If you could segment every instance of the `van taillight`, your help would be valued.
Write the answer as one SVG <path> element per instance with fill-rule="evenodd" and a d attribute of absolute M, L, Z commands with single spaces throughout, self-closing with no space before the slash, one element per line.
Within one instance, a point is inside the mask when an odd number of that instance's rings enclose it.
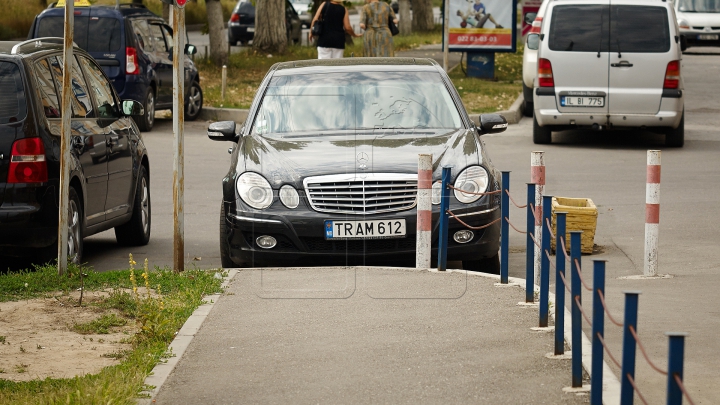
<path fill-rule="evenodd" d="M 31 183 L 46 182 L 48 179 L 47 168 L 47 164 L 45 160 L 45 150 L 41 139 L 37 137 L 27 138 L 15 141 L 12 147 L 7 183 Z"/>
<path fill-rule="evenodd" d="M 240 21 L 240 17 L 237 13 L 233 13 L 230 20 L 231 22 L 235 22 L 236 23 Z"/>
<path fill-rule="evenodd" d="M 538 81 L 539 87 L 554 87 L 554 81 L 551 63 L 548 59 L 539 58 L 538 61 Z"/>
<path fill-rule="evenodd" d="M 664 89 L 676 89 L 679 87 L 680 73 L 680 62 L 677 60 L 668 63 L 664 80 Z"/>
<path fill-rule="evenodd" d="M 531 26 L 529 33 L 540 33 L 541 29 L 541 25 L 543 18 L 544 17 L 536 17 Z"/>
<path fill-rule="evenodd" d="M 135 75 L 139 74 L 139 69 L 137 57 L 137 52 L 135 48 L 131 47 L 126 47 L 126 73 L 131 75 Z"/>

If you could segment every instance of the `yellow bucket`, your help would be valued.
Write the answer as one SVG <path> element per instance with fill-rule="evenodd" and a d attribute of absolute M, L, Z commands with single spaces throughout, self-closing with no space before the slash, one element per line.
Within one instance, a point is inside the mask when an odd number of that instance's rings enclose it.
<path fill-rule="evenodd" d="M 553 233 L 556 234 L 556 212 L 566 212 L 566 235 L 565 244 L 569 254 L 570 248 L 570 231 L 583 231 L 581 239 L 581 252 L 585 254 L 591 254 L 593 250 L 595 230 L 596 230 L 598 212 L 597 208 L 591 199 L 585 198 L 552 197 L 552 223 Z M 551 244 L 553 250 L 555 250 L 555 239 L 552 239 Z"/>

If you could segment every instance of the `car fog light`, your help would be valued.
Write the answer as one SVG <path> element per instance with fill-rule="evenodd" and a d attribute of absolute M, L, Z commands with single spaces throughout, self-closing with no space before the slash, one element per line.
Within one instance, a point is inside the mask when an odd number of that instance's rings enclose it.
<path fill-rule="evenodd" d="M 263 236 L 257 237 L 256 242 L 258 246 L 264 249 L 270 249 L 276 246 L 277 242 L 275 238 L 271 236 L 265 235 Z"/>
<path fill-rule="evenodd" d="M 453 239 L 458 243 L 466 243 L 470 242 L 473 238 L 474 237 L 474 233 L 472 231 L 468 230 L 462 230 L 458 231 L 454 234 Z"/>

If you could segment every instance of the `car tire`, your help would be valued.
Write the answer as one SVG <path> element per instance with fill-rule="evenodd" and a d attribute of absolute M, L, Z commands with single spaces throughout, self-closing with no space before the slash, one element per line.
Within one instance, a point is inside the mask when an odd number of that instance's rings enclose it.
<path fill-rule="evenodd" d="M 462 261 L 463 267 L 465 270 L 488 273 L 491 274 L 500 274 L 500 265 L 499 254 L 495 254 L 494 256 L 487 258 L 476 260 L 472 260 Z"/>
<path fill-rule="evenodd" d="M 665 146 L 670 147 L 684 147 L 684 110 L 683 112 L 680 123 L 677 128 L 670 128 L 666 130 Z"/>
<path fill-rule="evenodd" d="M 141 131 L 143 132 L 147 132 L 151 131 L 154 125 L 155 101 L 155 95 L 154 91 L 152 87 L 148 87 L 143 105 L 144 109 L 144 114 L 141 116 L 132 116 Z"/>
<path fill-rule="evenodd" d="M 547 127 L 543 127 L 539 126 L 536 118 L 533 113 L 533 142 L 536 144 L 550 144 L 552 141 L 552 131 Z"/>
<path fill-rule="evenodd" d="M 140 246 L 147 245 L 150 239 L 151 223 L 151 209 L 149 179 L 145 167 L 141 165 L 139 171 L 133 207 L 132 215 L 130 219 L 127 223 L 115 227 L 115 232 L 117 243 L 123 246 Z"/>
<path fill-rule="evenodd" d="M 220 219 L 219 223 L 220 245 L 220 250 L 221 264 L 223 268 L 230 268 L 237 267 L 231 259 L 229 255 L 229 245 L 226 238 L 226 221 L 224 207 L 224 203 L 221 203 Z"/>
<path fill-rule="evenodd" d="M 523 83 L 522 85 L 523 89 L 523 115 L 526 117 L 533 117 L 533 107 L 534 109 L 533 100 L 533 93 L 532 95 L 533 89 L 528 87 Z"/>
<path fill-rule="evenodd" d="M 190 88 L 188 92 L 188 97 L 186 106 L 185 117 L 186 121 L 193 121 L 197 119 L 202 109 L 203 103 L 203 95 L 201 87 L 197 81 L 193 81 Z"/>
<path fill-rule="evenodd" d="M 68 205 L 68 217 L 67 221 L 68 229 L 68 237 L 67 241 L 68 245 L 67 257 L 69 261 L 77 265 L 81 264 L 83 253 L 83 209 L 77 192 L 73 187 L 69 188 Z"/>

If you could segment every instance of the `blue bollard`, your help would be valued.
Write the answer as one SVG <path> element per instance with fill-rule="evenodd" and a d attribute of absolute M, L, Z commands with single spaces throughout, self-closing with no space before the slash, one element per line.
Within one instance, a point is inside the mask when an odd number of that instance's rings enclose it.
<path fill-rule="evenodd" d="M 541 248 L 540 300 L 539 307 L 539 327 L 547 327 L 549 315 L 549 283 L 550 261 L 548 256 L 551 246 L 550 235 L 551 233 L 547 226 L 546 219 L 551 219 L 552 201 L 553 196 L 543 196 L 543 210 L 541 222 L 542 231 Z"/>
<path fill-rule="evenodd" d="M 564 354 L 564 331 L 565 297 L 565 286 L 561 274 L 565 276 L 565 268 L 566 260 L 564 252 L 562 250 L 562 244 L 561 239 L 564 240 L 566 235 L 566 212 L 556 212 L 556 278 L 556 292 L 555 325 L 555 346 L 554 355 L 560 355 Z"/>
<path fill-rule="evenodd" d="M 533 183 L 527 183 L 527 217 L 526 228 L 527 232 L 526 239 L 526 303 L 534 303 L 534 249 L 535 245 L 531 235 L 534 235 L 535 225 L 535 219 L 532 207 L 535 203 L 535 197 L 536 185 Z"/>
<path fill-rule="evenodd" d="M 665 334 L 669 337 L 668 373 L 667 392 L 667 405 L 681 405 L 683 394 L 674 377 L 677 374 L 682 381 L 683 377 L 684 341 L 684 339 L 687 335 L 686 333 L 678 332 L 669 332 Z"/>
<path fill-rule="evenodd" d="M 605 260 L 594 260 L 593 283 L 593 307 L 592 330 L 592 353 L 591 376 L 591 396 L 590 401 L 591 405 L 602 405 L 603 373 L 603 364 L 604 348 L 598 336 L 604 337 L 604 309 L 600 297 L 601 292 L 604 297 L 605 289 Z"/>
<path fill-rule="evenodd" d="M 581 295 L 581 287 L 579 269 L 575 262 L 577 260 L 580 265 L 581 253 L 581 239 L 582 231 L 571 231 L 571 267 L 571 293 L 572 339 L 572 387 L 582 387 L 582 321 L 580 309 L 575 299 L 580 296 L 579 300 L 582 304 Z"/>
<path fill-rule="evenodd" d="M 623 345 L 622 360 L 621 383 L 621 405 L 632 405 L 634 400 L 634 389 L 628 378 L 628 375 L 634 379 L 635 375 L 636 342 L 630 331 L 630 325 L 634 328 L 637 334 L 637 323 L 639 291 L 625 291 L 625 310 L 623 332 Z"/>
<path fill-rule="evenodd" d="M 439 234 L 438 238 L 439 242 L 438 249 L 438 271 L 446 271 L 447 263 L 448 229 L 449 223 L 449 213 L 448 215 L 450 192 L 449 186 L 451 179 L 451 171 L 452 167 L 447 166 L 442 168 L 442 181 L 439 226 Z"/>
<path fill-rule="evenodd" d="M 500 280 L 501 284 L 508 284 L 509 270 L 509 226 L 505 218 L 509 218 L 509 194 L 508 196 L 510 185 L 510 171 L 502 171 L 502 176 L 501 211 L 501 248 L 500 255 L 501 265 Z"/>

